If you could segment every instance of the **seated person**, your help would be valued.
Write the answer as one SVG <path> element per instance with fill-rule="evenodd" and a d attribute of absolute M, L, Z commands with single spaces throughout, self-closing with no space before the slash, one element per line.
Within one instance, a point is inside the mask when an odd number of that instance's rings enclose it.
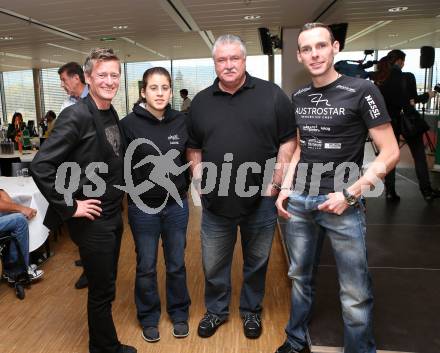
<path fill-rule="evenodd" d="M 8 125 L 7 136 L 7 138 L 14 142 L 16 142 L 16 138 L 19 133 L 23 131 L 26 126 L 24 122 L 23 121 L 23 117 L 21 113 L 16 111 L 13 115 L 12 119 L 12 123 Z"/>
<path fill-rule="evenodd" d="M 47 123 L 47 129 L 44 135 L 46 138 L 51 134 L 53 127 L 55 123 L 56 115 L 52 110 L 50 110 L 46 113 L 45 118 L 45 119 Z"/>
<path fill-rule="evenodd" d="M 4 259 L 5 268 L 3 276 L 9 282 L 14 282 L 14 278 L 23 272 L 23 269 L 27 269 L 30 280 L 35 280 L 42 277 L 44 273 L 42 270 L 37 270 L 36 265 L 29 265 L 29 234 L 27 221 L 33 218 L 36 214 L 37 210 L 15 203 L 6 192 L 0 188 L 0 232 L 10 232 L 15 238 L 17 242 L 11 242 L 8 255 L 7 253 Z M 24 266 L 19 266 L 19 250 L 23 256 Z"/>

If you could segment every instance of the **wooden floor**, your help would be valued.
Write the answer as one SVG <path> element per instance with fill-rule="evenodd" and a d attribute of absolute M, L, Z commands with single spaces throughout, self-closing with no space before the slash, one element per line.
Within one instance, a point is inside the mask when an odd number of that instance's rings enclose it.
<path fill-rule="evenodd" d="M 186 259 L 189 287 L 192 303 L 190 310 L 190 335 L 185 339 L 175 339 L 171 332 L 172 325 L 165 311 L 164 288 L 164 267 L 162 253 L 158 267 L 159 288 L 162 300 L 163 313 L 159 327 L 162 339 L 156 343 L 147 343 L 141 337 L 141 332 L 137 321 L 134 300 L 135 253 L 130 230 L 126 224 L 122 245 L 117 284 L 117 294 L 113 308 L 114 318 L 120 341 L 137 347 L 138 352 L 173 353 L 272 353 L 285 340 L 284 327 L 287 321 L 290 304 L 290 285 L 286 274 L 287 267 L 279 238 L 275 238 L 270 261 L 267 280 L 263 319 L 264 331 L 259 340 L 249 340 L 244 337 L 238 309 L 239 294 L 241 279 L 241 250 L 238 243 L 235 251 L 233 270 L 233 289 L 229 321 L 221 327 L 213 337 L 206 339 L 199 338 L 196 331 L 198 323 L 205 311 L 203 299 L 204 285 L 201 257 L 199 232 L 200 226 L 200 208 L 192 207 L 190 214 Z M 43 280 L 35 284 L 27 291 L 25 300 L 21 301 L 16 298 L 13 289 L 8 287 L 4 282 L 0 283 L 0 353 L 61 353 L 88 352 L 88 340 L 86 310 L 86 301 L 87 289 L 77 290 L 73 286 L 82 270 L 72 264 L 78 256 L 74 246 L 67 235 L 63 234 L 58 241 L 53 243 L 54 256 L 42 266 L 46 274 Z"/>

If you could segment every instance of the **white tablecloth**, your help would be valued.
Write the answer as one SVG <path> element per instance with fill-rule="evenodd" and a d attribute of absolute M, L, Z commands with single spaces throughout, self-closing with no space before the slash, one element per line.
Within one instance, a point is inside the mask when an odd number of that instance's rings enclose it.
<path fill-rule="evenodd" d="M 29 221 L 29 248 L 30 252 L 34 251 L 44 243 L 49 234 L 49 229 L 43 225 L 44 216 L 45 216 L 48 205 L 48 203 L 39 190 L 31 177 L 0 177 L 0 189 L 4 189 L 11 197 L 16 202 L 29 207 L 36 209 L 37 213 L 35 217 Z"/>

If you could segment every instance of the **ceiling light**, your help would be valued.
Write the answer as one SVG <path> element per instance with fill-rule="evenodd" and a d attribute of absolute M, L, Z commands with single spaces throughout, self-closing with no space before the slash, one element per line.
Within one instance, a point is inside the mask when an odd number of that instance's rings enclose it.
<path fill-rule="evenodd" d="M 115 41 L 116 39 L 115 37 L 107 36 L 103 36 L 105 37 L 101 37 L 100 40 L 101 41 L 106 41 L 104 42 L 109 41 Z"/>
<path fill-rule="evenodd" d="M 247 15 L 242 18 L 245 20 L 250 20 L 248 21 L 257 20 L 261 18 L 261 15 Z"/>
<path fill-rule="evenodd" d="M 8 41 L 13 40 L 13 37 L 11 36 L 0 36 L 0 40 Z"/>
<path fill-rule="evenodd" d="M 47 45 L 61 49 L 70 51 L 79 53 L 82 54 L 87 55 L 90 53 L 85 52 L 75 49 L 64 46 L 62 46 L 57 44 L 51 43 L 46 43 Z"/>
<path fill-rule="evenodd" d="M 387 21 L 379 21 L 372 25 L 367 27 L 360 31 L 346 38 L 345 43 L 347 44 L 364 36 L 374 31 L 378 30 L 378 29 L 387 25 L 393 21 L 389 20 Z"/>
<path fill-rule="evenodd" d="M 113 26 L 113 29 L 119 30 L 123 30 L 128 28 L 128 26 L 126 25 L 121 25 L 117 26 Z"/>
<path fill-rule="evenodd" d="M 388 11 L 391 12 L 395 13 L 404 11 L 408 10 L 408 7 L 404 6 L 400 7 L 389 8 Z"/>
<path fill-rule="evenodd" d="M 158 56 L 166 59 L 167 57 L 164 55 L 160 53 L 133 40 L 129 38 L 125 37 L 121 37 L 119 38 L 129 43 L 145 50 Z"/>
<path fill-rule="evenodd" d="M 392 33 L 388 34 L 388 37 L 394 38 L 400 36 L 396 33 Z"/>

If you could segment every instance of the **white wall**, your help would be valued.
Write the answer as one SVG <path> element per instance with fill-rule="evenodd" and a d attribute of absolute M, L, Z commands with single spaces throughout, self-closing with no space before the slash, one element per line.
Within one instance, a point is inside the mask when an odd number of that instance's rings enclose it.
<path fill-rule="evenodd" d="M 305 85 L 310 82 L 310 76 L 306 72 L 302 64 L 298 63 L 296 55 L 297 49 L 297 40 L 299 28 L 283 28 L 283 40 L 282 63 L 282 88 L 289 97 L 295 88 Z"/>

